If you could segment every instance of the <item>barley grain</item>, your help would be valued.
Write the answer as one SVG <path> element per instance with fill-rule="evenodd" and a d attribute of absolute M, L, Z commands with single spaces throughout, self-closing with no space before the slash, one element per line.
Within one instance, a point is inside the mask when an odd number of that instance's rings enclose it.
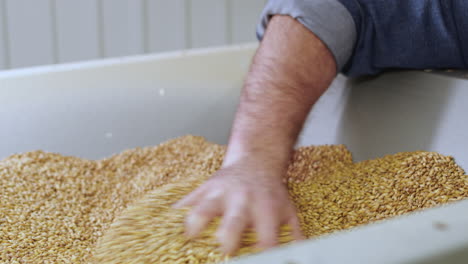
<path fill-rule="evenodd" d="M 0 163 L 0 263 L 121 263 L 213 263 L 226 260 L 217 250 L 217 242 L 212 235 L 217 225 L 217 220 L 198 238 L 190 241 L 183 236 L 183 225 L 185 210 L 171 210 L 170 205 L 198 186 L 220 167 L 225 147 L 205 142 L 202 138 L 189 136 L 173 140 L 156 147 L 130 150 L 101 161 L 91 161 L 38 151 L 9 157 Z M 427 152 L 400 153 L 369 161 L 353 163 L 350 152 L 343 146 L 302 147 L 296 151 L 284 181 L 297 208 L 302 230 L 307 237 L 311 238 L 449 202 L 460 200 L 468 197 L 468 178 L 452 158 L 437 153 Z M 245 234 L 238 256 L 255 252 L 255 234 L 250 231 Z M 280 241 L 285 244 L 291 241 L 289 227 L 282 227 Z"/>
<path fill-rule="evenodd" d="M 436 153 L 424 152 L 400 153 L 373 160 L 356 163 L 352 162 L 351 154 L 342 146 L 302 147 L 295 154 L 285 179 L 290 195 L 297 208 L 302 230 L 308 238 L 312 238 L 376 221 L 390 218 L 417 210 L 468 197 L 467 178 L 463 170 L 456 165 L 453 159 Z M 193 256 L 201 263 L 214 263 L 224 261 L 223 257 L 217 250 L 218 244 L 212 235 L 217 228 L 217 221 L 213 222 L 201 237 L 189 241 L 183 238 L 183 223 L 185 211 L 171 209 L 170 205 L 194 189 L 209 177 L 201 166 L 193 170 L 195 177 L 185 182 L 175 182 L 155 190 L 123 212 L 121 217 L 116 220 L 98 245 L 95 257 L 96 263 L 155 263 L 160 256 L 169 255 L 183 263 L 194 263 Z M 255 234 L 250 231 L 244 235 L 241 248 L 237 255 L 242 255 L 256 252 L 254 245 L 256 241 Z M 291 241 L 290 230 L 283 226 L 280 235 L 280 243 L 287 243 Z M 179 247 L 182 245 L 190 250 L 168 253 L 167 247 Z M 148 234 L 143 240 L 130 230 Z M 186 252 L 203 252 L 203 254 L 195 254 Z M 178 222 L 178 226 L 174 226 L 174 222 Z M 116 255 L 117 251 L 124 254 Z"/>

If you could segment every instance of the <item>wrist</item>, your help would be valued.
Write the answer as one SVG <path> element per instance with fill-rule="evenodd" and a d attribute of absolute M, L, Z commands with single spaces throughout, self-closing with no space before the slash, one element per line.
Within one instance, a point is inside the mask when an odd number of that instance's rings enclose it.
<path fill-rule="evenodd" d="M 282 146 L 279 144 L 262 144 L 254 143 L 250 144 L 236 143 L 230 143 L 227 150 L 223 163 L 224 167 L 239 163 L 245 163 L 256 164 L 260 167 L 266 167 L 282 171 L 286 170 L 290 160 L 293 151 L 292 147 Z"/>

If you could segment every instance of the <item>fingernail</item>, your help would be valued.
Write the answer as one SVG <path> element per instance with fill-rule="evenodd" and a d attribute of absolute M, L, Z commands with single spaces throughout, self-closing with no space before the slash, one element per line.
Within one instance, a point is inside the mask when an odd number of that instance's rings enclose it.
<path fill-rule="evenodd" d="M 230 242 L 227 242 L 224 238 L 224 232 L 220 231 L 216 232 L 215 236 L 217 240 L 220 245 L 218 250 L 224 255 L 228 256 L 230 252 L 229 248 L 229 245 L 226 244 Z"/>
<path fill-rule="evenodd" d="M 232 254 L 228 248 L 222 245 L 218 247 L 216 251 L 217 251 L 223 255 L 223 256 L 227 257 L 231 257 L 232 255 Z"/>
<path fill-rule="evenodd" d="M 187 226 L 186 235 L 190 238 L 195 238 L 201 230 L 200 230 L 203 226 L 206 219 L 203 218 L 203 217 L 196 215 L 191 215 L 187 217 Z"/>

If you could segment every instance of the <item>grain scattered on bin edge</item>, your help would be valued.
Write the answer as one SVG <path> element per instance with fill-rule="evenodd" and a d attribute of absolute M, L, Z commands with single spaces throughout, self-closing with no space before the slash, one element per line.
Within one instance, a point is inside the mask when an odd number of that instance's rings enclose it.
<path fill-rule="evenodd" d="M 350 152 L 343 146 L 301 147 L 295 154 L 285 179 L 292 199 L 297 207 L 302 229 L 306 236 L 310 238 L 388 218 L 421 209 L 468 197 L 468 178 L 462 169 L 455 164 L 453 158 L 430 152 L 400 153 L 373 160 L 353 164 Z M 210 168 L 197 167 L 192 170 L 194 178 L 184 181 L 177 181 L 152 191 L 121 214 L 100 241 L 96 249 L 95 263 L 216 263 L 226 260 L 217 250 L 217 243 L 213 236 L 217 226 L 217 221 L 211 224 L 201 237 L 189 241 L 183 237 L 183 224 L 185 211 L 172 209 L 170 205 L 200 185 L 218 167 Z M 242 246 L 237 256 L 257 252 L 253 246 L 255 242 L 255 234 L 249 231 L 244 237 Z M 282 227 L 280 241 L 285 244 L 292 240 L 288 227 Z"/>
<path fill-rule="evenodd" d="M 89 263 L 97 242 L 101 237 L 95 258 L 100 263 L 143 263 L 142 256 L 160 259 L 158 263 L 204 263 L 205 260 L 215 262 L 224 259 L 215 249 L 216 243 L 210 234 L 215 230 L 216 222 L 199 240 L 187 241 L 181 234 L 184 212 L 167 207 L 193 189 L 220 167 L 225 147 L 209 143 L 199 137 L 187 136 L 167 142 L 157 147 L 130 150 L 101 161 L 90 161 L 41 152 L 34 152 L 10 157 L 0 162 L 0 262 L 13 263 Z M 401 153 L 374 160 L 353 164 L 350 152 L 343 146 L 318 146 L 297 149 L 285 180 L 291 196 L 297 207 L 302 229 L 309 238 L 452 201 L 468 197 L 468 178 L 451 157 L 429 152 Z M 245 245 L 238 254 L 252 253 L 255 249 L 251 245 L 255 239 L 254 234 L 248 233 L 244 241 Z M 282 242 L 290 241 L 288 229 L 282 229 Z M 129 234 L 135 235 L 137 239 L 128 240 Z M 116 236 L 126 231 L 127 236 Z M 134 247 L 141 251 L 126 250 Z M 130 202 L 134 205 L 124 210 Z M 109 229 L 117 214 L 119 216 Z"/>

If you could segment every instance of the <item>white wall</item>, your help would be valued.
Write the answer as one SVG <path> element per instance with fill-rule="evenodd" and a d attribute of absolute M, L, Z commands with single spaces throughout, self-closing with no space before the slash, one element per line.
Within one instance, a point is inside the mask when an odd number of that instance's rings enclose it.
<path fill-rule="evenodd" d="M 262 9 L 267 0 L 0 0 L 0 70 L 38 65 L 147 53 L 221 45 L 253 41 L 255 40 L 255 27 Z"/>

